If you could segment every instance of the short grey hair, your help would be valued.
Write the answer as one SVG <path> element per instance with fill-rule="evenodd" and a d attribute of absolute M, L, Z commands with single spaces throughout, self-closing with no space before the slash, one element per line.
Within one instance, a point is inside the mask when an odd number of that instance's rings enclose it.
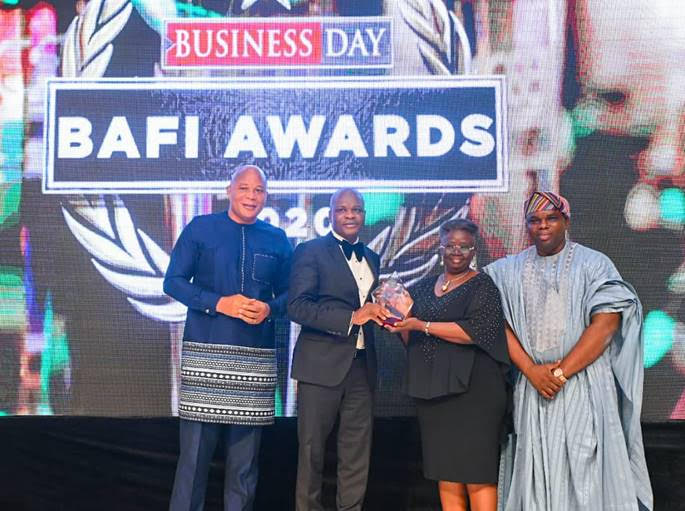
<path fill-rule="evenodd" d="M 469 219 L 461 218 L 446 221 L 440 227 L 440 238 L 449 234 L 454 231 L 463 231 L 468 233 L 475 238 L 477 236 L 479 229 L 478 225 Z"/>
<path fill-rule="evenodd" d="M 240 175 L 245 172 L 249 170 L 255 170 L 261 177 L 266 186 L 267 178 L 264 172 L 259 166 L 251 164 L 244 164 L 246 165 L 241 165 L 234 169 L 231 175 L 231 183 Z"/>

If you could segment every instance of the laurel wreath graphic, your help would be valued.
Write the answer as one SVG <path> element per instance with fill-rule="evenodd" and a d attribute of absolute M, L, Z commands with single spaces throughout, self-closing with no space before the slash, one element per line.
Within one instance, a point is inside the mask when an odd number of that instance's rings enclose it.
<path fill-rule="evenodd" d="M 186 309 L 182 304 L 168 299 L 162 289 L 164 274 L 169 263 L 169 255 L 142 230 L 136 229 L 128 209 L 119 198 L 115 197 L 111 204 L 101 199 L 94 201 L 83 199 L 78 202 L 72 201 L 69 207 L 62 207 L 64 218 L 73 235 L 92 256 L 91 261 L 100 274 L 113 286 L 127 295 L 127 300 L 137 311 L 146 316 L 163 321 L 176 322 L 184 320 Z"/>
<path fill-rule="evenodd" d="M 448 10 L 443 0 L 404 0 L 400 5 L 400 11 L 405 22 L 418 38 L 418 49 L 428 70 L 433 74 L 453 74 L 455 70 L 456 55 L 453 54 L 455 49 L 453 36 L 456 34 L 461 47 L 463 72 L 466 74 L 470 73 L 472 56 L 469 41 L 463 25 L 454 13 Z"/>
<path fill-rule="evenodd" d="M 112 42 L 121 31 L 129 20 L 133 7 L 130 0 L 92 0 L 87 5 L 82 15 L 76 17 L 70 25 L 65 34 L 62 50 L 62 62 L 61 71 L 63 77 L 73 77 L 94 78 L 103 76 L 110 62 L 113 50 Z"/>

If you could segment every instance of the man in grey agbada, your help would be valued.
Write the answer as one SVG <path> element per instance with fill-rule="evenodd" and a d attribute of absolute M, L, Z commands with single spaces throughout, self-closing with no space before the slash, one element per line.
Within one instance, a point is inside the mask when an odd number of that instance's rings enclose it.
<path fill-rule="evenodd" d="M 516 255 L 499 260 L 485 268 L 500 290 L 506 319 L 510 327 L 507 333 L 508 347 L 512 361 L 519 369 L 514 392 L 514 432 L 503 454 L 499 506 L 506 511 L 652 510 L 653 498 L 645 460 L 640 423 L 643 377 L 642 308 L 633 288 L 623 280 L 612 263 L 605 255 L 569 240 L 567 233 L 571 216 L 568 201 L 551 192 L 534 192 L 525 205 L 525 222 L 534 245 Z"/>

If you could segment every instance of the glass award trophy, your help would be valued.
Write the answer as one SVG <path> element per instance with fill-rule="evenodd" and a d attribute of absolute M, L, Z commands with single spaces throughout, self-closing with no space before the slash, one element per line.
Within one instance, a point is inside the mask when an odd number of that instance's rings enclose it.
<path fill-rule="evenodd" d="M 414 303 L 409 293 L 396 272 L 394 272 L 391 277 L 383 281 L 372 291 L 372 295 L 374 302 L 379 304 L 386 308 L 392 315 L 385 320 L 384 324 L 392 325 L 401 320 L 405 319 L 409 313 Z"/>

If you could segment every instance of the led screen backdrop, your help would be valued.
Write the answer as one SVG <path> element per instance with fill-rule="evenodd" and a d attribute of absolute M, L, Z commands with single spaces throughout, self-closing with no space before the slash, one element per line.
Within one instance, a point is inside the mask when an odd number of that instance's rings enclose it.
<path fill-rule="evenodd" d="M 164 416 L 174 414 L 184 308 L 161 294 L 161 281 L 172 245 L 184 226 L 196 215 L 228 208 L 221 188 L 233 164 L 250 161 L 265 167 L 274 186 L 262 218 L 285 229 L 293 244 L 328 232 L 327 206 L 331 190 L 345 182 L 363 188 L 368 212 L 362 239 L 381 254 L 383 274 L 398 271 L 409 284 L 438 271 L 437 229 L 446 219 L 467 216 L 480 223 L 479 266 L 527 246 L 521 204 L 532 188 L 559 190 L 573 207 L 572 238 L 610 255 L 625 278 L 636 286 L 645 308 L 645 391 L 643 421 L 685 419 L 685 276 L 683 262 L 685 111 L 682 59 L 685 49 L 685 9 L 678 0 L 460 0 L 209 0 L 199 1 L 145 0 L 35 1 L 4 2 L 0 14 L 0 414 L 10 415 Z M 411 403 L 403 394 L 404 353 L 394 336 L 379 337 L 380 374 L 377 415 L 413 414 Z M 287 374 L 297 327 L 283 319 L 276 330 L 279 363 L 278 414 L 293 415 L 297 387 Z"/>

